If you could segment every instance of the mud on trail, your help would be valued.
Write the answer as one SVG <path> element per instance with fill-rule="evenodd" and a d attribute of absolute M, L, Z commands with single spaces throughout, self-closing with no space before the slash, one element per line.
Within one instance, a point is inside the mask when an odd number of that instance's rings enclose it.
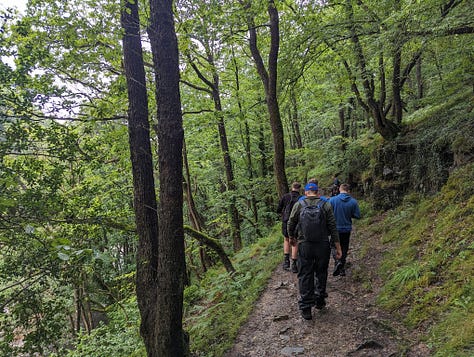
<path fill-rule="evenodd" d="M 385 357 L 392 356 L 421 357 L 430 356 L 430 351 L 426 345 L 413 342 L 413 335 L 408 334 L 396 316 L 380 309 L 375 304 L 375 299 L 382 283 L 377 275 L 384 248 L 379 242 L 380 237 L 357 231 L 352 237 L 345 277 L 332 277 L 333 262 L 331 257 L 327 288 L 328 295 L 326 307 L 321 310 L 312 309 L 312 320 L 303 320 L 297 305 L 298 295 L 298 285 L 297 274 L 285 271 L 280 264 L 273 273 L 266 288 L 257 302 L 246 324 L 240 329 L 233 348 L 223 355 L 227 357 L 294 356 L 316 357 L 369 356 Z M 362 240 L 365 246 L 370 245 L 371 257 L 361 257 Z"/>

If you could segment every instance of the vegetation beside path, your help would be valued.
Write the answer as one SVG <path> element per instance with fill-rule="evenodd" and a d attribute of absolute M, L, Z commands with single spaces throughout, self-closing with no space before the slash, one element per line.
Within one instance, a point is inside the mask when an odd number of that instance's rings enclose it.
<path fill-rule="evenodd" d="M 420 343 L 430 348 L 430 356 L 472 356 L 474 352 L 474 315 L 472 271 L 474 271 L 473 245 L 474 227 L 474 188 L 469 183 L 474 180 L 474 165 L 470 164 L 452 173 L 442 191 L 431 197 L 423 198 L 415 194 L 407 195 L 399 208 L 383 213 L 372 211 L 368 202 L 360 201 L 363 219 L 357 223 L 357 231 L 354 237 L 359 243 L 357 255 L 368 263 L 364 266 L 358 265 L 351 268 L 351 279 L 367 292 L 373 291 L 377 285 L 382 286 L 377 305 L 395 320 L 403 322 L 410 335 L 410 341 L 403 341 L 400 350 Z M 272 274 L 282 262 L 280 224 L 276 225 L 266 239 L 261 239 L 232 257 L 232 262 L 237 272 L 233 276 L 226 272 L 223 266 L 210 269 L 198 285 L 193 284 L 185 289 L 185 326 L 190 335 L 191 351 L 195 356 L 221 356 L 232 347 L 240 328 L 250 317 L 254 308 L 262 309 L 256 305 Z M 70 356 L 145 356 L 145 351 L 138 334 L 138 319 L 135 299 L 131 298 L 109 312 L 111 319 L 108 325 L 97 328 L 89 335 L 84 335 L 76 351 L 71 352 Z M 380 269 L 368 261 L 376 255 L 383 258 Z M 379 241 L 379 245 L 375 248 L 371 241 Z"/>
<path fill-rule="evenodd" d="M 371 211 L 367 203 L 361 202 L 364 218 L 357 226 L 360 231 L 364 230 L 378 236 L 384 256 L 379 276 L 383 281 L 383 287 L 378 299 L 379 305 L 392 315 L 395 320 L 402 321 L 411 332 L 412 343 L 424 342 L 435 356 L 472 356 L 474 352 L 474 310 L 472 274 L 474 270 L 473 246 L 474 226 L 474 192 L 471 184 L 462 184 L 474 180 L 474 165 L 469 165 L 453 174 L 442 191 L 431 198 L 422 198 L 415 194 L 408 196 L 400 207 L 383 215 Z M 192 350 L 199 356 L 219 356 L 230 347 L 239 327 L 247 318 L 272 272 L 281 261 L 281 240 L 278 226 L 270 236 L 235 257 L 235 263 L 238 274 L 232 278 L 223 271 L 211 270 L 200 286 L 192 286 L 186 289 L 187 313 L 187 325 L 191 335 Z M 370 291 L 374 277 L 368 272 L 360 269 L 353 272 L 353 278 Z M 360 254 L 368 257 L 374 253 L 374 247 L 362 244 Z M 356 239 L 364 240 L 360 232 Z"/>

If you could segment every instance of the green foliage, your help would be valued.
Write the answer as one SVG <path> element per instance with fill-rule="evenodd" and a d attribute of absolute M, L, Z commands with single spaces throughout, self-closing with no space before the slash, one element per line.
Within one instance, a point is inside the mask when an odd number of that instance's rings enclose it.
<path fill-rule="evenodd" d="M 129 295 L 134 288 L 119 278 L 134 270 L 135 241 L 130 168 L 126 126 L 127 92 L 122 70 L 119 2 L 89 1 L 31 1 L 23 19 L 12 13 L 0 13 L 0 211 L 2 219 L 0 238 L 0 306 L 10 311 L 2 316 L 2 354 L 62 353 L 62 348 L 74 341 L 68 321 L 76 313 L 72 295 L 80 289 L 87 291 L 85 300 L 96 307 L 105 307 L 112 323 L 88 333 L 81 331 L 78 355 L 124 355 L 144 352 L 137 333 L 137 312 Z M 211 95 L 189 85 L 180 88 L 192 192 L 198 213 L 203 216 L 205 231 L 231 250 L 228 201 L 236 200 L 245 250 L 235 256 L 238 273 L 231 277 L 218 268 L 211 269 L 202 282 L 189 286 L 185 292 L 185 309 L 194 351 L 225 350 L 279 257 L 280 243 L 275 232 L 268 240 L 260 240 L 275 222 L 276 197 L 273 173 L 271 132 L 262 84 L 249 57 L 244 13 L 237 2 L 179 1 L 177 30 L 182 55 L 191 54 L 207 78 L 219 73 L 222 110 L 234 172 L 235 193 L 226 191 L 218 133 Z M 366 64 L 377 98 L 381 98 L 381 68 L 387 76 L 393 72 L 393 51 L 401 42 L 402 68 L 407 68 L 416 53 L 421 50 L 421 83 L 412 70 L 402 91 L 405 129 L 417 128 L 410 182 L 435 191 L 444 184 L 452 168 L 470 161 L 474 144 L 472 133 L 472 35 L 451 35 L 446 31 L 470 25 L 471 2 L 421 1 L 404 2 L 370 1 L 352 2 Z M 295 142 L 295 124 L 299 125 L 303 148 L 286 151 L 288 181 L 317 177 L 322 187 L 330 185 L 332 175 L 339 171 L 344 182 L 352 175 L 358 184 L 370 180 L 379 158 L 372 153 L 386 143 L 376 134 L 356 97 L 344 62 L 358 76 L 357 59 L 347 32 L 348 19 L 343 3 L 278 1 L 281 37 L 277 88 L 287 144 Z M 457 182 L 452 175 L 436 204 L 415 193 L 405 198 L 403 207 L 391 213 L 381 225 L 371 221 L 372 207 L 361 200 L 361 211 L 376 233 L 384 233 L 384 242 L 399 246 L 383 269 L 389 282 L 381 299 L 396 310 L 407 300 L 413 307 L 406 316 L 412 327 L 442 316 L 447 321 L 434 327 L 430 338 L 440 351 L 464 353 L 465 341 L 472 337 L 472 324 L 463 321 L 463 334 L 442 334 L 464 313 L 472 317 L 471 281 L 465 277 L 472 266 L 472 202 L 464 200 L 473 194 L 471 177 L 462 171 L 465 181 Z M 265 58 L 269 48 L 266 1 L 254 1 L 251 6 L 259 36 L 258 46 Z M 202 82 L 183 55 L 180 78 L 195 85 Z M 10 343 L 15 337 L 14 328 L 26 333 L 23 349 L 12 350 Z M 190 243 L 188 252 L 195 262 L 199 248 Z M 339 109 L 344 110 L 347 128 L 340 128 Z M 440 10 L 448 3 L 455 5 L 440 19 Z M 150 100 L 150 123 L 154 125 L 154 100 Z M 155 73 L 146 65 L 147 77 L 152 85 Z M 152 62 L 148 46 L 144 46 L 146 63 Z M 143 9 L 143 29 L 147 23 L 148 9 Z M 416 84 L 423 84 L 423 97 L 418 94 Z M 361 78 L 354 79 L 362 96 Z M 215 68 L 204 62 L 212 57 Z M 400 137 L 413 135 L 409 129 Z M 116 304 L 124 299 L 125 309 Z M 391 101 L 389 88 L 385 104 Z"/>
<path fill-rule="evenodd" d="M 125 357 L 138 357 L 147 355 L 139 333 L 139 315 L 135 297 L 131 297 L 109 307 L 107 314 L 109 320 L 106 325 L 102 324 L 96 328 L 89 334 L 85 332 L 81 332 L 74 350 L 71 350 L 65 355 L 69 357 L 81 357 L 85 356 L 96 357 L 110 356 Z M 133 289 L 128 292 L 133 295 Z"/>
<path fill-rule="evenodd" d="M 230 347 L 240 327 L 246 320 L 260 294 L 277 263 L 281 261 L 281 238 L 278 225 L 268 238 L 261 239 L 255 244 L 246 247 L 234 257 L 233 262 L 237 272 L 231 276 L 219 266 L 208 271 L 204 279 L 189 286 L 185 290 L 185 326 L 190 335 L 191 349 L 196 356 L 204 356 L 211 357 L 220 356 Z"/>
<path fill-rule="evenodd" d="M 385 259 L 382 271 L 387 281 L 378 301 L 387 308 L 404 313 L 407 325 L 413 327 L 427 324 L 431 325 L 428 341 L 434 348 L 437 356 L 452 355 L 466 356 L 472 353 L 472 342 L 474 338 L 474 331 L 472 321 L 474 302 L 472 298 L 474 291 L 472 276 L 474 269 L 474 259 L 472 239 L 474 235 L 474 192 L 470 184 L 474 179 L 474 165 L 471 164 L 452 172 L 448 181 L 440 193 L 431 198 L 424 198 L 418 203 L 413 203 L 415 196 L 407 197 L 404 204 L 390 214 L 382 224 L 389 227 L 383 241 L 395 244 L 395 248 Z M 458 331 L 453 333 L 446 331 Z"/>

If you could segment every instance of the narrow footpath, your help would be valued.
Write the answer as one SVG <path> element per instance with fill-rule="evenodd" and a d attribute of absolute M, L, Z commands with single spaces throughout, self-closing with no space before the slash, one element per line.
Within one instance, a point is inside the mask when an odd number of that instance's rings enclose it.
<path fill-rule="evenodd" d="M 240 330 L 233 348 L 224 355 L 225 357 L 298 356 L 316 357 L 371 356 L 383 357 L 394 356 L 419 357 L 431 356 L 429 348 L 423 344 L 415 344 L 400 322 L 396 320 L 395 315 L 377 308 L 374 301 L 380 288 L 381 281 L 378 277 L 378 270 L 383 251 L 376 235 L 355 231 L 352 237 L 345 277 L 332 277 L 333 262 L 331 259 L 327 289 L 328 295 L 326 307 L 322 310 L 313 309 L 313 319 L 308 321 L 301 318 L 297 304 L 298 296 L 297 283 L 297 275 L 283 270 L 280 264 L 272 275 L 265 290 L 255 306 L 248 321 Z M 361 259 L 362 242 L 371 244 L 371 256 Z"/>

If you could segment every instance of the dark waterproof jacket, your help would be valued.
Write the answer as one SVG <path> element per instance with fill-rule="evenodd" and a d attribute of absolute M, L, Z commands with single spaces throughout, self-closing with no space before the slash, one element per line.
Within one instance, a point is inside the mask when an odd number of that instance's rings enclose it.
<path fill-rule="evenodd" d="M 352 229 L 352 218 L 360 219 L 360 211 L 357 200 L 352 197 L 346 193 L 341 193 L 336 196 L 330 198 L 329 202 L 331 203 L 334 213 L 336 220 L 336 224 L 338 232 L 350 232 Z"/>
<path fill-rule="evenodd" d="M 277 213 L 282 215 L 282 221 L 288 221 L 290 214 L 294 204 L 298 199 L 300 197 L 300 193 L 297 191 L 292 191 L 283 195 L 279 202 L 279 204 L 277 208 Z"/>
<path fill-rule="evenodd" d="M 331 242 L 339 242 L 339 237 L 338 232 L 336 228 L 336 222 L 331 205 L 326 199 L 321 200 L 318 196 L 307 196 L 304 200 L 310 205 L 317 205 L 320 201 L 324 202 L 322 205 L 326 219 L 328 233 L 331 237 Z M 297 237 L 299 241 L 305 241 L 302 233 L 298 226 L 298 224 L 302 207 L 302 199 L 294 205 L 289 218 L 287 228 L 289 237 Z"/>

